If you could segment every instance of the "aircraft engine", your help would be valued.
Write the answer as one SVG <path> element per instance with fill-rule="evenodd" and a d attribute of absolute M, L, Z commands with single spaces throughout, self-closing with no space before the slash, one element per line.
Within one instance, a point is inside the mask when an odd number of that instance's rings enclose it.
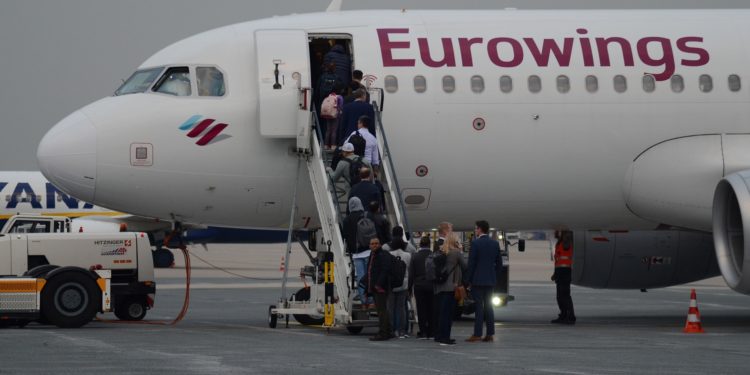
<path fill-rule="evenodd" d="M 573 284 L 595 288 L 622 289 L 645 289 L 665 287 L 701 280 L 719 275 L 711 233 L 682 230 L 655 230 L 653 231 L 575 231 L 574 236 L 574 245 Z"/>
<path fill-rule="evenodd" d="M 728 286 L 739 293 L 750 294 L 750 169 L 732 174 L 720 181 L 714 193 L 713 208 L 713 234 L 718 264 L 722 274 Z"/>

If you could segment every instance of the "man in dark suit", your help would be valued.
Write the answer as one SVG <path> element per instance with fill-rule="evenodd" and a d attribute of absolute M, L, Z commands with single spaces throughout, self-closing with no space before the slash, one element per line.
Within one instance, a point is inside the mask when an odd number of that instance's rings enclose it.
<path fill-rule="evenodd" d="M 475 303 L 475 322 L 473 335 L 465 341 L 470 342 L 475 342 L 479 341 L 490 342 L 494 341 L 494 313 L 491 301 L 492 292 L 497 280 L 497 274 L 501 271 L 502 261 L 499 242 L 488 236 L 489 226 L 487 221 L 481 220 L 476 222 L 475 233 L 477 237 L 471 244 L 468 269 L 466 280 L 470 283 L 471 293 Z M 486 324 L 486 336 L 482 337 L 483 324 Z"/>
<path fill-rule="evenodd" d="M 370 206 L 371 202 L 377 202 L 379 207 L 383 207 L 380 191 L 376 184 L 371 181 L 371 170 L 365 167 L 360 170 L 360 177 L 361 181 L 352 186 L 351 190 L 350 190 L 348 199 L 354 197 L 358 197 L 363 205 L 366 207 Z"/>
<path fill-rule="evenodd" d="M 358 129 L 358 122 L 361 116 L 366 116 L 371 119 L 375 119 L 374 108 L 366 101 L 367 95 L 367 91 L 361 88 L 354 91 L 355 101 L 345 105 L 343 109 L 341 122 L 338 127 L 338 141 L 341 145 L 345 139 L 355 131 Z M 368 129 L 371 134 L 375 135 L 376 133 L 374 125 L 371 121 L 368 125 Z"/>

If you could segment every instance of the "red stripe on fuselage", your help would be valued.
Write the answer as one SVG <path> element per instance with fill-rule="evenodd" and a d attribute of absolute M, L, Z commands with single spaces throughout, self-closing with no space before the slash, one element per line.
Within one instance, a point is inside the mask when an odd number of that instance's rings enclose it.
<path fill-rule="evenodd" d="M 200 135 L 209 125 L 215 121 L 214 119 L 206 119 L 202 121 L 186 135 L 189 137 L 194 138 Z"/>
<path fill-rule="evenodd" d="M 223 123 L 220 123 L 213 127 L 209 132 L 196 142 L 197 145 L 202 146 L 206 145 L 207 144 L 222 132 L 228 125 Z"/>

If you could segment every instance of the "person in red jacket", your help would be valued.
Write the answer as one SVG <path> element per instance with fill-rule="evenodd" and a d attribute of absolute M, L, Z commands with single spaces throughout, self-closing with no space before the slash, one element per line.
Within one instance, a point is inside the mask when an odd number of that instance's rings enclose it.
<path fill-rule="evenodd" d="M 575 324 L 576 320 L 571 293 L 572 267 L 573 263 L 573 234 L 569 231 L 558 231 L 556 234 L 557 242 L 555 246 L 555 252 L 554 256 L 555 268 L 551 279 L 556 282 L 557 301 L 560 311 L 558 318 L 551 321 L 551 323 L 558 324 Z"/>

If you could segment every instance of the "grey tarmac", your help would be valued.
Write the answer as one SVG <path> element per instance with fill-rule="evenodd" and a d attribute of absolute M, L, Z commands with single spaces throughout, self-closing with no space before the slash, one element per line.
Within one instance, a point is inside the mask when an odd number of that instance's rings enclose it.
<path fill-rule="evenodd" d="M 292 318 L 288 329 L 281 320 L 276 330 L 267 326 L 267 309 L 280 295 L 278 265 L 284 245 L 226 245 L 192 249 L 193 253 L 221 268 L 262 280 L 241 279 L 214 269 L 196 258 L 188 316 L 176 326 L 113 323 L 97 321 L 79 329 L 61 329 L 32 324 L 22 329 L 0 329 L 0 374 L 206 374 L 210 373 L 265 374 L 323 373 L 330 374 L 475 374 L 479 373 L 536 374 L 746 374 L 750 365 L 750 299 L 727 288 L 719 278 L 688 285 L 644 292 L 572 288 L 578 322 L 575 326 L 556 326 L 548 323 L 557 314 L 554 285 L 547 281 L 551 270 L 546 242 L 527 247 L 527 253 L 511 252 L 511 292 L 517 299 L 498 312 L 495 343 L 464 343 L 472 330 L 471 317 L 455 323 L 452 334 L 459 344 L 449 347 L 411 338 L 372 343 L 366 339 L 375 329 L 369 327 L 360 335 L 351 335 L 344 329 L 327 330 L 299 325 Z M 157 305 L 146 318 L 150 320 L 169 319 L 179 312 L 184 293 L 181 262 L 174 269 L 157 271 Z M 686 318 L 691 287 L 696 289 L 705 334 L 682 334 Z M 292 267 L 300 266 L 302 259 L 293 258 Z M 294 278 L 293 291 L 303 285 Z"/>

